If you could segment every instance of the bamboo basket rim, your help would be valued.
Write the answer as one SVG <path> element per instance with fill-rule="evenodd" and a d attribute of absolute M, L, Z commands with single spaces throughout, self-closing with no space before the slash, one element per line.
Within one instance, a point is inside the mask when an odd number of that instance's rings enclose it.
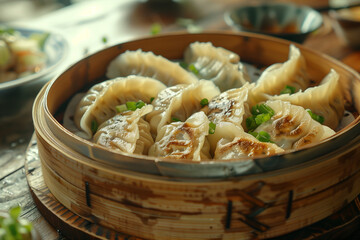
<path fill-rule="evenodd" d="M 44 94 L 44 102 L 45 114 L 49 122 L 60 131 L 77 142 L 88 146 L 89 150 L 93 149 L 108 152 L 116 156 L 130 157 L 144 161 L 151 161 L 156 165 L 160 163 L 166 165 L 177 166 L 181 168 L 188 168 L 188 170 L 198 166 L 201 167 L 213 167 L 211 168 L 225 167 L 232 168 L 235 163 L 242 165 L 241 163 L 246 164 L 246 161 L 254 162 L 258 165 L 262 165 L 264 161 L 269 159 L 274 160 L 281 158 L 298 158 L 288 166 L 284 166 L 285 168 L 294 166 L 304 162 L 308 162 L 322 155 L 326 148 L 326 153 L 331 153 L 337 149 L 334 145 L 341 146 L 347 138 L 349 140 L 360 134 L 360 116 L 356 116 L 355 120 L 332 136 L 319 143 L 312 144 L 298 150 L 287 150 L 283 153 L 267 157 L 245 157 L 233 159 L 221 160 L 212 159 L 209 161 L 202 161 L 198 162 L 187 159 L 177 160 L 149 156 L 145 155 L 122 153 L 102 146 L 89 141 L 78 136 L 68 130 L 55 118 L 48 105 L 48 97 L 52 90 L 56 80 L 60 78 L 62 74 L 75 68 L 82 61 L 89 59 L 106 50 L 125 45 L 129 42 L 133 44 L 139 42 L 166 39 L 170 37 L 181 37 L 192 36 L 196 38 L 203 35 L 216 36 L 234 36 L 232 37 L 255 39 L 262 41 L 269 41 L 286 46 L 293 44 L 299 48 L 303 53 L 316 56 L 340 67 L 353 77 L 352 81 L 357 81 L 360 86 L 360 74 L 345 64 L 325 54 L 309 48 L 305 46 L 285 40 L 269 36 L 262 35 L 254 33 L 237 33 L 226 31 L 210 31 L 196 34 L 184 33 L 171 33 L 137 39 L 123 43 L 116 44 L 105 49 L 94 53 L 78 61 L 50 81 Z M 358 112 L 360 112 L 358 102 L 355 102 L 354 105 Z M 321 146 L 322 151 L 318 151 Z M 306 160 L 300 160 L 306 157 Z M 272 171 L 275 169 L 265 170 Z"/>

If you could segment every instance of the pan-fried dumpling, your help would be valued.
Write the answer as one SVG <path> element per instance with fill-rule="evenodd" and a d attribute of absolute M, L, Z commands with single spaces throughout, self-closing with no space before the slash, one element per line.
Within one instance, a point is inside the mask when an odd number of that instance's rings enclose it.
<path fill-rule="evenodd" d="M 206 137 L 209 131 L 209 121 L 206 115 L 202 112 L 196 112 L 184 122 L 173 122 L 162 127 L 159 131 L 154 144 L 149 151 L 149 155 L 152 156 L 162 157 L 174 159 L 191 159 L 195 161 L 199 161 L 205 159 L 210 159 L 209 146 Z"/>
<path fill-rule="evenodd" d="M 222 58 L 231 63 L 236 64 L 240 62 L 240 56 L 237 54 L 224 48 L 220 47 L 214 47 L 211 42 L 195 42 L 191 44 L 190 44 L 186 51 L 184 55 L 185 61 L 189 63 L 194 62 L 196 62 L 199 57 L 211 57 L 215 59 L 218 59 Z"/>
<path fill-rule="evenodd" d="M 216 124 L 223 122 L 230 122 L 237 126 L 241 126 L 245 112 L 247 111 L 252 102 L 250 94 L 252 89 L 254 85 L 253 84 L 245 83 L 244 87 L 227 90 L 211 100 L 208 105 L 203 110 L 207 115 L 210 121 Z"/>
<path fill-rule="evenodd" d="M 278 95 L 287 85 L 294 87 L 297 91 L 304 90 L 310 86 L 310 80 L 307 75 L 306 68 L 306 63 L 304 57 L 301 55 L 300 50 L 293 45 L 290 45 L 289 59 L 286 62 L 274 64 L 269 67 L 262 73 L 260 77 L 257 81 L 257 85 L 254 87 L 253 92 L 258 102 L 266 100 L 265 94 L 272 95 Z"/>
<path fill-rule="evenodd" d="M 166 86 L 158 80 L 150 78 L 138 76 L 130 76 L 126 78 L 119 78 L 101 83 L 92 87 L 79 103 L 74 117 L 75 123 L 80 130 L 82 130 L 91 138 L 93 134 L 93 130 L 91 126 L 94 125 L 98 126 L 107 120 L 116 115 L 116 106 L 123 104 L 129 101 L 138 101 L 140 100 L 146 103 L 150 103 L 151 99 L 152 98 L 156 97 L 159 92 L 166 88 Z"/>
<path fill-rule="evenodd" d="M 268 142 L 262 142 L 257 139 L 253 136 L 243 131 L 244 130 L 234 125 L 231 123 L 225 122 L 216 127 L 216 132 L 222 134 L 218 132 L 222 132 L 223 137 L 222 137 L 217 141 L 214 155 L 214 159 L 233 159 L 246 156 L 250 157 L 265 156 L 269 156 L 277 154 L 284 152 L 284 150 L 275 144 Z"/>
<path fill-rule="evenodd" d="M 153 107 L 152 105 L 146 105 L 141 108 L 134 111 L 125 111 L 116 115 L 103 123 L 99 127 L 93 138 L 93 141 L 99 144 L 112 149 L 118 150 L 122 152 L 128 153 L 143 154 L 148 154 L 148 151 L 151 145 L 152 146 L 154 142 L 151 135 L 150 130 L 150 124 L 141 117 L 152 111 Z"/>
<path fill-rule="evenodd" d="M 151 52 L 144 52 L 140 50 L 134 51 L 127 51 L 116 58 L 109 64 L 106 74 L 108 78 L 122 77 L 132 75 L 136 75 L 149 77 L 157 79 L 162 82 L 167 86 L 171 86 L 179 84 L 190 84 L 194 83 L 198 81 L 196 77 L 191 73 L 182 68 L 178 63 L 170 61 L 164 57 L 155 55 Z"/>
<path fill-rule="evenodd" d="M 310 109 L 314 113 L 323 117 L 324 117 L 324 124 L 333 129 L 337 128 L 343 116 L 344 112 L 344 98 L 342 88 L 339 81 L 339 76 L 337 72 L 332 69 L 328 75 L 321 81 L 319 86 L 308 88 L 304 92 L 300 91 L 296 93 L 292 94 L 284 94 L 271 97 L 270 95 L 269 99 L 276 100 L 289 101 L 290 103 L 304 107 L 306 109 Z"/>
<path fill-rule="evenodd" d="M 265 104 L 274 110 L 275 114 L 267 121 L 258 126 L 254 131 L 259 132 L 264 131 L 270 134 L 270 140 L 277 144 L 280 147 L 286 150 L 289 149 L 297 149 L 306 145 L 319 142 L 328 137 L 329 137 L 336 133 L 330 128 L 312 119 L 310 115 L 303 107 L 299 106 L 293 105 L 288 102 L 278 100 L 274 101 L 269 100 Z"/>
<path fill-rule="evenodd" d="M 202 43 L 196 42 L 189 45 L 184 54 L 184 59 L 185 63 L 189 65 L 193 65 L 197 71 L 198 78 L 202 79 L 211 80 L 219 87 L 221 91 L 224 91 L 232 88 L 236 88 L 240 87 L 250 80 L 249 79 L 245 71 L 243 66 L 236 60 L 239 59 L 238 55 L 222 48 L 218 48 L 214 47 L 211 43 Z"/>
<path fill-rule="evenodd" d="M 159 93 L 158 97 L 154 99 L 152 103 L 154 107 L 154 111 L 153 111 L 146 116 L 146 120 L 150 123 L 152 133 L 155 135 L 157 131 L 161 129 L 165 125 L 171 123 L 174 119 L 177 120 L 183 121 L 183 122 L 195 112 L 199 111 L 202 107 L 200 103 L 202 99 L 208 99 L 209 101 L 214 97 L 220 94 L 219 89 L 210 81 L 205 80 L 201 80 L 196 83 L 189 85 L 179 85 L 168 88 Z"/>

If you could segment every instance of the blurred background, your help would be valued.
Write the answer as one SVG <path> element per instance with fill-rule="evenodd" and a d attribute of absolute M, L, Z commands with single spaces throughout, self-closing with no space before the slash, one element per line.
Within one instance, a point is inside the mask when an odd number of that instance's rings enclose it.
<path fill-rule="evenodd" d="M 74 4 L 85 1 L 92 1 L 90 0 L 0 0 L 0 23 L 16 21 L 21 20 L 28 19 L 40 16 L 55 10 Z M 237 0 L 222 0 L 221 3 L 228 3 L 228 5 L 234 5 L 238 4 L 242 2 L 249 4 L 249 3 L 253 4 L 256 2 L 293 2 L 298 4 L 307 5 L 313 7 L 317 9 L 323 9 L 329 7 L 345 7 L 356 2 L 360 3 L 360 0 L 317 0 L 313 1 L 309 0 L 256 0 L 249 1 Z M 210 0 L 211 1 L 195 0 L 191 2 L 210 2 L 216 5 L 216 1 Z M 172 2 L 166 0 L 149 0 L 148 2 Z M 173 2 L 184 2 L 187 0 L 175 0 Z M 143 2 L 147 2 L 146 0 L 141 1 Z M 207 8 L 212 6 L 207 5 Z"/>

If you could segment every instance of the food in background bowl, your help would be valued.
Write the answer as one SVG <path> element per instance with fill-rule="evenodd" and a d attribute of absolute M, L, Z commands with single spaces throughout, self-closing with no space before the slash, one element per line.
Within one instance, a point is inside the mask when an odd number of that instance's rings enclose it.
<path fill-rule="evenodd" d="M 28 36 L 25 36 L 20 32 L 12 28 L 0 27 L 0 83 L 13 80 L 22 77 L 41 71 L 46 65 L 47 57 L 44 51 L 44 44 L 49 35 L 50 34 L 45 32 L 41 33 L 33 33 Z"/>
<path fill-rule="evenodd" d="M 121 54 L 110 63 L 107 70 L 107 75 L 110 79 L 94 85 L 85 93 L 76 96 L 69 106 L 64 123 L 67 128 L 82 137 L 113 150 L 128 154 L 139 154 L 170 159 L 189 159 L 196 161 L 235 159 L 241 157 L 265 157 L 283 153 L 287 150 L 297 150 L 309 145 L 318 143 L 335 134 L 343 118 L 345 97 L 339 81 L 339 74 L 333 69 L 316 87 L 308 76 L 306 62 L 299 49 L 291 44 L 287 62 L 273 64 L 261 73 L 259 79 L 251 78 L 248 73 L 238 54 L 220 47 L 214 47 L 211 42 L 194 42 L 189 45 L 180 64 L 149 52 L 138 51 L 127 51 Z"/>
<path fill-rule="evenodd" d="M 321 27 L 323 21 L 320 13 L 310 7 L 297 5 L 289 3 L 274 3 L 270 4 L 266 3 L 267 4 L 253 5 L 246 5 L 235 8 L 225 13 L 225 20 L 227 24 L 235 28 L 236 30 L 252 32 L 275 36 L 289 40 L 301 43 L 308 37 L 308 35 Z"/>

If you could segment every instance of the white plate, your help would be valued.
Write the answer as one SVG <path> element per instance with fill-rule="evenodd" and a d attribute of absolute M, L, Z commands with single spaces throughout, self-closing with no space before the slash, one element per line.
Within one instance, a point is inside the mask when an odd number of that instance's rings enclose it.
<path fill-rule="evenodd" d="M 68 52 L 68 43 L 64 37 L 61 34 L 49 31 L 46 31 L 50 33 L 48 38 L 45 43 L 44 50 L 47 57 L 46 66 L 45 68 L 38 72 L 30 75 L 18 78 L 13 80 L 0 83 L 0 90 L 8 89 L 32 81 L 36 80 L 50 74 L 54 72 L 54 71 L 60 64 L 65 58 Z M 16 31 L 20 32 L 23 36 L 27 37 L 34 33 L 44 33 L 45 31 L 32 29 L 25 28 L 11 27 Z"/>

